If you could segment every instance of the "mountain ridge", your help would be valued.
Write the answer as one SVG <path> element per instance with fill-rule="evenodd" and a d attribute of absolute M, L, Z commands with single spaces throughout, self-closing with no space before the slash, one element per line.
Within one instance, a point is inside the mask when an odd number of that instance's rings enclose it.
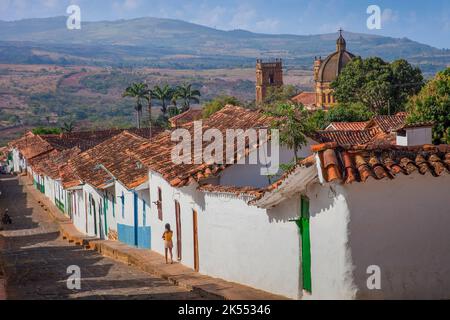
<path fill-rule="evenodd" d="M 256 33 L 240 29 L 225 31 L 181 20 L 149 17 L 108 21 L 90 21 L 82 22 L 82 30 L 67 30 L 66 25 L 67 16 L 28 19 L 13 21 L 0 21 L 0 63 L 50 63 L 66 65 L 85 63 L 91 65 L 175 67 L 176 68 L 212 68 L 252 66 L 256 58 L 283 58 L 287 66 L 298 67 L 311 67 L 313 56 L 326 56 L 335 50 L 336 33 L 311 35 L 273 34 Z M 390 61 L 395 59 L 404 58 L 419 66 L 427 73 L 433 73 L 450 65 L 450 50 L 440 49 L 405 38 L 396 38 L 370 34 L 346 32 L 344 34 L 348 44 L 348 50 L 363 57 L 378 56 Z M 104 58 L 98 56 L 98 52 L 106 53 Z"/>

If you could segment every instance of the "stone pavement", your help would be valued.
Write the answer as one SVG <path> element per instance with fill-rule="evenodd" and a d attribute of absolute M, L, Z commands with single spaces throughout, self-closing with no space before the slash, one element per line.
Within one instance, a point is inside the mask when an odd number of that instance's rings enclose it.
<path fill-rule="evenodd" d="M 8 208 L 13 220 L 13 225 L 5 227 L 0 233 L 0 270 L 4 270 L 4 277 L 6 281 L 6 295 L 8 299 L 22 300 L 27 299 L 39 300 L 70 299 L 105 299 L 178 300 L 203 299 L 202 295 L 175 285 L 160 277 L 151 275 L 133 266 L 105 257 L 93 250 L 85 250 L 81 247 L 64 240 L 60 236 L 59 226 L 32 195 L 25 192 L 25 186 L 20 185 L 18 177 L 0 176 L 0 189 L 3 193 L 0 197 L 0 211 Z M 67 272 L 67 268 L 72 265 L 79 266 L 81 271 L 81 290 L 74 291 L 67 288 L 67 279 L 71 276 Z M 4 298 L 2 290 L 2 272 L 0 272 L 0 299 Z"/>
<path fill-rule="evenodd" d="M 49 213 L 58 224 L 62 237 L 71 243 L 83 246 L 88 249 L 93 249 L 105 256 L 135 266 L 141 270 L 150 274 L 167 280 L 171 283 L 187 290 L 198 293 L 205 297 L 213 299 L 236 300 L 279 300 L 287 298 L 239 284 L 230 282 L 224 280 L 202 275 L 187 267 L 177 263 L 172 265 L 167 265 L 163 256 L 153 251 L 140 249 L 115 241 L 99 240 L 87 237 L 78 231 L 66 216 L 62 215 L 58 209 L 44 196 L 35 189 L 27 177 L 20 177 L 21 183 L 26 188 L 26 192 L 34 197 L 40 204 L 44 210 Z"/>

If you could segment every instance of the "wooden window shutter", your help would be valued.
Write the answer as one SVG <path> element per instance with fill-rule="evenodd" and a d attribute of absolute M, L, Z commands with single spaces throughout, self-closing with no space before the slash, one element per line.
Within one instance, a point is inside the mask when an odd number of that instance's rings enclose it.
<path fill-rule="evenodd" d="M 158 216 L 159 220 L 161 221 L 163 220 L 162 203 L 162 192 L 161 188 L 158 188 L 158 204 L 157 202 Z"/>

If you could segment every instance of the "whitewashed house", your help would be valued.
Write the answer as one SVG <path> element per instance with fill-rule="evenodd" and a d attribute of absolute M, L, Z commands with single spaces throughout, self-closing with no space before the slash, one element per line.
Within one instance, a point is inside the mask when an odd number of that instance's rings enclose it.
<path fill-rule="evenodd" d="M 149 168 L 149 196 L 151 204 L 151 220 L 150 218 L 152 250 L 164 254 L 164 244 L 161 239 L 166 223 L 170 223 L 174 232 L 174 258 L 184 265 L 188 266 L 201 273 L 291 297 L 297 298 L 299 282 L 296 276 L 287 278 L 286 274 L 298 275 L 299 263 L 298 230 L 294 223 L 279 220 L 266 214 L 266 210 L 247 205 L 249 201 L 260 192 L 260 188 L 268 186 L 279 177 L 279 172 L 271 177 L 262 174 L 262 169 L 271 166 L 270 162 L 255 164 L 248 163 L 253 153 L 265 148 L 265 156 L 270 159 L 273 154 L 270 142 L 262 141 L 256 146 L 247 147 L 244 163 L 231 165 L 183 164 L 172 163 L 171 152 L 177 143 L 171 141 L 171 133 L 163 133 L 151 142 L 133 151 L 134 155 Z M 247 110 L 239 107 L 228 106 L 202 122 L 205 128 L 214 128 L 225 133 L 227 129 L 267 128 L 272 120 L 260 112 Z M 290 163 L 294 157 L 294 152 L 282 147 L 279 152 L 279 163 Z M 305 157 L 311 154 L 310 146 L 306 145 L 299 153 L 299 157 Z M 286 251 L 276 242 L 294 238 L 298 239 L 296 243 L 292 241 L 285 241 Z M 182 126 L 193 132 L 193 123 Z M 233 189 L 239 194 L 235 198 Z M 225 190 L 217 193 L 211 190 Z M 309 139 L 308 145 L 314 142 Z"/>
<path fill-rule="evenodd" d="M 82 153 L 71 158 L 66 166 L 62 168 L 60 173 L 62 178 L 64 188 L 75 193 L 73 197 L 78 209 L 74 210 L 73 221 L 78 230 L 90 236 L 106 239 L 119 240 L 130 245 L 151 249 L 149 221 L 146 216 L 150 214 L 150 203 L 148 195 L 148 172 L 137 159 L 127 153 L 127 149 L 135 149 L 149 140 L 125 131 Z"/>
<path fill-rule="evenodd" d="M 447 231 L 450 226 L 450 201 L 448 197 L 450 182 L 450 146 L 395 147 L 391 146 L 384 149 L 345 149 L 332 143 L 314 146 L 315 157 L 308 159 L 270 188 L 249 203 L 269 212 L 282 221 L 297 221 L 300 226 L 300 285 L 305 291 L 299 293 L 299 298 L 320 299 L 446 299 L 450 288 L 450 236 Z"/>

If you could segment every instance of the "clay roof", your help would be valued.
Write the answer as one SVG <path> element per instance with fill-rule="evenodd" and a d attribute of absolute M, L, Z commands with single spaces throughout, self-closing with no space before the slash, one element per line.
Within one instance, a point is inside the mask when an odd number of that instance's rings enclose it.
<path fill-rule="evenodd" d="M 314 154 L 304 159 L 300 160 L 296 166 L 290 170 L 284 173 L 282 177 L 274 183 L 260 191 L 256 197 L 248 203 L 260 207 L 267 208 L 275 206 L 283 201 L 283 199 L 288 198 L 291 196 L 300 192 L 306 188 L 307 184 L 317 178 L 316 158 Z"/>
<path fill-rule="evenodd" d="M 325 129 L 329 131 L 332 130 L 338 130 L 340 131 L 345 130 L 353 131 L 360 130 L 365 130 L 366 126 L 368 125 L 368 121 L 364 122 L 333 122 Z"/>
<path fill-rule="evenodd" d="M 291 99 L 293 102 L 302 104 L 306 107 L 315 105 L 316 101 L 316 93 L 314 92 L 303 92 L 299 94 Z"/>
<path fill-rule="evenodd" d="M 369 179 L 382 180 L 394 179 L 399 175 L 409 175 L 416 173 L 437 177 L 450 173 L 450 145 L 442 145 L 438 146 L 428 145 L 417 147 L 407 147 L 389 146 L 373 148 L 366 146 L 347 148 L 340 147 L 335 143 L 327 143 L 313 146 L 312 150 L 315 154 L 304 160 L 300 161 L 296 167 L 284 174 L 282 178 L 275 183 L 261 191 L 259 195 L 252 199 L 249 204 L 264 208 L 269 208 L 277 205 L 287 198 L 306 190 L 307 185 L 315 181 L 318 177 L 316 158 L 320 159 L 321 176 L 325 182 L 338 182 L 346 184 L 365 182 Z"/>
<path fill-rule="evenodd" d="M 81 150 L 76 147 L 71 149 L 60 151 L 54 150 L 42 156 L 37 157 L 30 161 L 30 165 L 33 167 L 33 171 L 41 175 L 45 175 L 55 180 L 60 178 L 60 168 L 66 164 L 71 158 L 75 157 L 81 153 Z"/>
<path fill-rule="evenodd" d="M 4 146 L 6 147 L 0 147 L 0 161 L 5 161 L 7 159 L 8 151 L 8 147 Z"/>
<path fill-rule="evenodd" d="M 32 132 L 28 132 L 22 137 L 10 143 L 9 147 L 18 149 L 24 157 L 28 160 L 30 160 L 35 157 L 53 150 L 53 147 L 45 140 L 41 136 L 33 134 Z"/>
<path fill-rule="evenodd" d="M 260 188 L 248 187 L 243 187 L 229 186 L 217 185 L 208 184 L 200 186 L 199 186 L 198 190 L 207 193 L 229 194 L 237 196 L 245 196 L 256 197 L 260 195 L 262 191 L 264 190 Z"/>
<path fill-rule="evenodd" d="M 55 149 L 60 150 L 71 149 L 75 147 L 79 148 L 81 151 L 85 151 L 125 131 L 125 129 L 112 129 L 108 130 L 84 131 L 79 132 L 65 133 L 53 135 L 42 135 L 41 137 Z M 150 138 L 150 130 L 146 128 L 139 129 L 134 128 L 126 130 L 144 138 Z M 152 137 L 163 131 L 160 127 L 154 127 L 152 130 Z"/>
<path fill-rule="evenodd" d="M 175 128 L 190 122 L 202 119 L 202 115 L 203 111 L 202 109 L 195 109 L 191 108 L 185 112 L 173 117 L 169 119 L 171 126 Z"/>
<path fill-rule="evenodd" d="M 437 146 L 427 145 L 420 147 L 397 147 L 391 146 L 383 148 L 374 148 L 366 147 L 346 149 L 339 147 L 334 143 L 313 146 L 313 151 L 318 153 L 321 163 L 324 180 L 328 182 L 335 181 L 340 181 L 347 184 L 355 182 L 364 182 L 371 178 L 376 180 L 389 179 L 393 179 L 400 174 L 408 175 L 417 172 L 423 175 L 428 174 L 437 177 L 450 172 L 450 145 L 445 145 Z"/>
<path fill-rule="evenodd" d="M 357 145 L 366 144 L 376 137 L 379 132 L 380 131 L 376 128 L 365 130 L 332 130 L 318 131 L 317 134 L 320 138 L 321 142 L 335 142 L 342 146 L 349 145 Z"/>
<path fill-rule="evenodd" d="M 148 178 L 148 172 L 146 167 L 141 164 L 137 158 L 127 152 L 128 149 L 133 150 L 148 142 L 148 140 L 133 134 L 126 130 L 110 139 L 88 150 L 69 160 L 69 165 L 75 170 L 75 176 L 68 174 L 68 180 L 77 180 L 85 182 L 97 188 L 101 189 L 106 187 L 113 181 L 113 177 L 119 181 L 130 190 L 135 188 L 146 182 Z M 98 165 L 104 165 L 105 170 Z"/>
<path fill-rule="evenodd" d="M 383 115 L 375 116 L 372 120 L 367 123 L 366 129 L 371 128 L 376 126 L 378 127 L 386 133 L 389 133 L 396 130 L 401 127 L 405 125 L 407 117 L 407 113 L 399 113 L 395 115 Z"/>
<path fill-rule="evenodd" d="M 171 157 L 172 150 L 179 143 L 171 141 L 171 132 L 165 132 L 156 137 L 152 142 L 148 143 L 133 151 L 133 154 L 152 170 L 159 173 L 174 187 L 182 187 L 192 183 L 200 181 L 210 176 L 215 175 L 225 169 L 228 165 L 206 164 L 208 163 L 196 164 L 184 164 L 178 165 L 173 163 Z M 203 121 L 203 131 L 213 128 L 221 131 L 225 137 L 227 129 L 239 129 L 246 130 L 252 128 L 258 129 L 262 127 L 267 128 L 271 123 L 273 119 L 264 114 L 262 111 L 254 111 L 234 106 L 228 105 L 211 116 L 211 117 Z M 246 150 L 235 151 L 235 158 L 239 155 L 244 156 L 250 150 L 259 146 L 247 146 Z M 194 123 L 189 123 L 182 127 L 188 130 L 193 138 Z M 204 148 L 210 143 L 204 142 Z M 227 154 L 224 149 L 224 156 Z M 194 149 L 192 144 L 192 151 Z"/>

